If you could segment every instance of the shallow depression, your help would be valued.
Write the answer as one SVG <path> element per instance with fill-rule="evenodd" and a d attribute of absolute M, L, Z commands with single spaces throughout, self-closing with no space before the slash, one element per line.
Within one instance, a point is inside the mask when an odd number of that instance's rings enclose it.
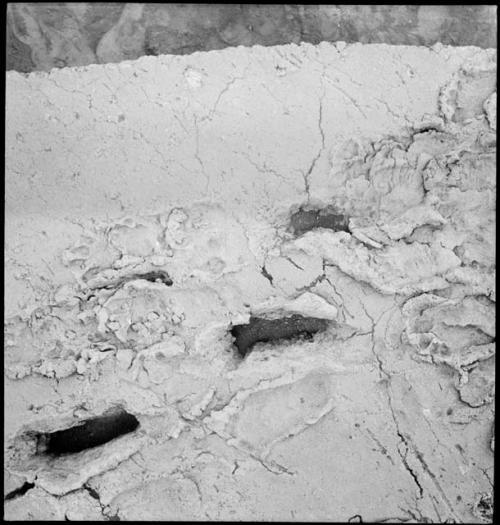
<path fill-rule="evenodd" d="M 42 433 L 37 436 L 37 454 L 44 454 L 53 456 L 57 456 L 68 453 L 77 453 L 87 449 L 102 445 L 120 436 L 134 431 L 140 425 L 136 417 L 122 409 L 120 409 L 108 414 L 86 420 L 76 426 L 50 433 Z"/>
<path fill-rule="evenodd" d="M 330 229 L 334 231 L 342 231 L 349 232 L 349 218 L 345 215 L 336 211 L 329 207 L 322 209 L 312 209 L 308 210 L 301 208 L 291 215 L 290 226 L 295 236 L 301 235 L 309 231 L 318 228 L 323 228 Z"/>
<path fill-rule="evenodd" d="M 259 342 L 268 342 L 294 338 L 302 336 L 310 337 L 315 333 L 326 330 L 329 324 L 329 320 L 293 314 L 294 315 L 277 319 L 270 319 L 255 317 L 251 317 L 249 323 L 234 326 L 231 330 L 231 334 L 235 337 L 235 343 L 240 357 L 245 357 L 251 350 L 254 345 Z"/>

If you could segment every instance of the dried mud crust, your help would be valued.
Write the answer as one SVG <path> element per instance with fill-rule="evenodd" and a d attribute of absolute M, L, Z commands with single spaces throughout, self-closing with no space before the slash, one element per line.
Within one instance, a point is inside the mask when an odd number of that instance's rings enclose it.
<path fill-rule="evenodd" d="M 23 77 L 9 74 L 6 170 L 6 296 L 5 341 L 6 405 L 6 517 L 17 519 L 119 520 L 206 519 L 416 521 L 489 521 L 494 440 L 495 283 L 495 54 L 475 49 L 323 45 L 228 51 L 181 58 L 142 59 L 138 62 Z M 253 118 L 251 127 L 242 112 L 236 132 L 223 133 L 241 107 Z M 384 85 L 370 68 L 375 60 L 385 64 Z M 32 107 L 33 92 L 47 98 L 38 111 Z M 122 407 L 118 420 L 106 414 L 110 407 Z M 182 99 L 176 82 L 191 92 Z M 266 88 L 253 84 L 264 75 Z"/>

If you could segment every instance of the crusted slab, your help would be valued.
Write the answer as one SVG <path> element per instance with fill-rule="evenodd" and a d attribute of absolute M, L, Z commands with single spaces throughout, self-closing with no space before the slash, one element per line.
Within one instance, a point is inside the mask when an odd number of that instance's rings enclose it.
<path fill-rule="evenodd" d="M 7 514 L 16 519 L 180 519 L 349 520 L 489 520 L 486 504 L 492 492 L 494 363 L 494 289 L 496 54 L 492 49 L 432 47 L 336 44 L 224 50 L 181 57 L 145 57 L 136 61 L 26 75 L 7 74 L 5 375 Z M 139 425 L 124 435 L 105 427 L 105 442 L 53 457 L 37 444 L 37 437 L 83 430 L 113 407 L 125 410 Z M 260 318 L 277 333 L 252 341 L 252 351 L 241 360 L 231 330 Z M 292 337 L 288 319 L 312 319 L 307 338 Z"/>

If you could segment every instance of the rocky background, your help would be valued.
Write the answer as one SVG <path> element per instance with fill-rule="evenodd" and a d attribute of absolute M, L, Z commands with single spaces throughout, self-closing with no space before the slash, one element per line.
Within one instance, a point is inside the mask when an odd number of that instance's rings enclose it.
<path fill-rule="evenodd" d="M 7 69 L 25 72 L 62 67 L 132 60 L 144 55 L 181 54 L 220 49 L 231 46 L 274 45 L 304 42 L 316 44 L 322 41 L 337 41 L 402 45 L 432 45 L 438 42 L 449 45 L 472 45 L 484 48 L 497 47 L 496 7 L 491 5 L 476 6 L 428 5 L 336 5 L 150 4 L 112 3 L 101 2 L 97 3 L 10 3 L 7 12 Z"/>

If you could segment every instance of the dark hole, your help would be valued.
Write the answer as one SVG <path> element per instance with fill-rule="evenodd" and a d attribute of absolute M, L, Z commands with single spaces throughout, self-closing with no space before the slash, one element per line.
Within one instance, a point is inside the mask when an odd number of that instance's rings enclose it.
<path fill-rule="evenodd" d="M 23 495 L 27 493 L 30 489 L 34 488 L 35 484 L 33 483 L 25 482 L 22 486 L 14 490 L 6 495 L 4 499 L 6 500 L 10 500 Z"/>
<path fill-rule="evenodd" d="M 68 453 L 76 453 L 84 450 L 102 445 L 120 436 L 134 431 L 139 425 L 138 420 L 132 415 L 121 409 L 110 414 L 86 420 L 78 425 L 67 429 L 58 431 L 51 433 L 38 434 L 39 453 L 40 452 L 50 455 L 57 456 Z"/>
<path fill-rule="evenodd" d="M 254 344 L 261 342 L 269 342 L 284 339 L 290 339 L 302 336 L 310 338 L 316 333 L 320 331 L 324 331 L 328 326 L 329 320 L 310 317 L 304 317 L 295 313 L 293 316 L 276 319 L 270 319 L 251 317 L 249 323 L 235 326 L 231 329 L 231 333 L 235 338 L 235 342 L 239 355 L 243 358 L 250 351 Z"/>
<path fill-rule="evenodd" d="M 101 289 L 111 289 L 116 288 L 122 285 L 127 282 L 134 280 L 141 279 L 146 280 L 150 282 L 160 282 L 170 287 L 173 283 L 167 272 L 160 270 L 156 271 L 152 271 L 143 273 L 139 273 L 133 274 L 123 278 L 101 285 L 97 286 L 93 286 L 92 289 L 100 290 Z"/>
<path fill-rule="evenodd" d="M 425 126 L 421 128 L 420 127 L 417 131 L 416 129 L 416 134 L 422 134 L 430 132 L 440 132 L 441 130 L 436 126 Z"/>
<path fill-rule="evenodd" d="M 290 226 L 294 234 L 298 236 L 317 228 L 325 228 L 337 231 L 342 231 L 349 232 L 349 218 L 345 215 L 333 212 L 332 210 L 328 208 L 315 210 L 305 210 L 301 208 L 291 216 L 290 222 Z"/>
<path fill-rule="evenodd" d="M 142 274 L 136 274 L 132 276 L 132 279 L 141 279 L 146 280 L 150 282 L 156 282 L 158 281 L 168 286 L 172 286 L 173 282 L 169 276 L 166 271 L 152 271 Z"/>

